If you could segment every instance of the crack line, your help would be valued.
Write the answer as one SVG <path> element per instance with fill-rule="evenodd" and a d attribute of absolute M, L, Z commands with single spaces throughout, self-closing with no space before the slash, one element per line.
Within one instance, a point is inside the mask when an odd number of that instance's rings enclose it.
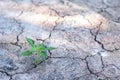
<path fill-rule="evenodd" d="M 92 33 L 92 28 L 90 31 L 91 35 L 94 36 L 94 41 L 98 43 L 100 46 L 101 44 L 101 48 L 106 51 L 111 52 L 113 52 L 117 49 L 113 50 L 110 50 L 105 48 L 103 43 L 98 40 L 97 41 L 97 37 L 99 33 L 101 28 L 102 22 L 97 26 L 97 30 L 94 35 L 93 31 Z"/>

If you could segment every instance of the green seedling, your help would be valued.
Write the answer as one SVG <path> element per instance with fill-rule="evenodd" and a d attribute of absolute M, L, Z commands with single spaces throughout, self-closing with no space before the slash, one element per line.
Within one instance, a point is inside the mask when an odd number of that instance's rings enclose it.
<path fill-rule="evenodd" d="M 47 47 L 42 43 L 41 43 L 37 45 L 36 46 L 35 41 L 29 38 L 26 38 L 27 41 L 32 48 L 29 50 L 27 50 L 21 54 L 24 56 L 30 56 L 34 54 L 35 52 L 36 54 L 36 59 L 34 61 L 35 64 L 39 63 L 41 60 L 38 58 L 42 57 L 43 60 L 46 60 L 47 58 L 47 51 L 50 51 L 55 49 L 57 48 L 51 47 Z"/>

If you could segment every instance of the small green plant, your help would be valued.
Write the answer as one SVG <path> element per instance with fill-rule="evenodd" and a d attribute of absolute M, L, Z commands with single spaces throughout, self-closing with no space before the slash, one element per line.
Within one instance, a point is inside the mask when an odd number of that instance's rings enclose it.
<path fill-rule="evenodd" d="M 46 60 L 47 58 L 47 51 L 53 50 L 57 48 L 51 47 L 47 47 L 42 43 L 41 43 L 37 45 L 36 46 L 35 41 L 29 38 L 26 38 L 27 41 L 32 48 L 29 50 L 27 50 L 21 54 L 24 56 L 29 56 L 34 54 L 32 53 L 36 53 L 36 59 L 34 61 L 35 64 L 39 63 L 41 60 L 38 58 L 42 57 L 43 60 Z"/>

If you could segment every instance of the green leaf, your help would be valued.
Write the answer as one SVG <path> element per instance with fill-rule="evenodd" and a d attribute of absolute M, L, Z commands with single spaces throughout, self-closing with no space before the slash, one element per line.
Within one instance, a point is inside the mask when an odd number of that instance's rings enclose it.
<path fill-rule="evenodd" d="M 42 43 L 40 44 L 39 45 L 40 49 L 45 49 L 47 47 Z"/>
<path fill-rule="evenodd" d="M 34 42 L 35 41 L 29 38 L 26 38 L 27 42 L 33 47 L 35 47 Z"/>
<path fill-rule="evenodd" d="M 28 56 L 32 55 L 32 52 L 29 50 L 26 51 L 21 54 L 24 56 Z"/>
<path fill-rule="evenodd" d="M 49 48 L 44 48 L 40 50 L 43 51 L 51 50 L 58 49 L 53 47 L 47 47 Z"/>
<path fill-rule="evenodd" d="M 49 47 L 45 49 L 48 50 L 53 50 L 58 48 L 53 47 Z"/>
<path fill-rule="evenodd" d="M 46 46 L 45 48 L 45 45 L 42 43 L 40 44 L 36 47 L 38 52 L 39 51 L 45 50 Z"/>
<path fill-rule="evenodd" d="M 42 51 L 41 54 L 43 55 L 41 55 L 43 58 L 43 60 L 46 60 L 47 56 L 47 52 L 46 51 Z"/>
<path fill-rule="evenodd" d="M 47 47 L 42 43 L 43 44 L 39 44 L 39 51 L 44 51 L 57 49 L 58 48 L 51 47 Z"/>
<path fill-rule="evenodd" d="M 37 52 L 37 48 L 36 47 L 32 47 L 30 50 L 30 52 Z"/>

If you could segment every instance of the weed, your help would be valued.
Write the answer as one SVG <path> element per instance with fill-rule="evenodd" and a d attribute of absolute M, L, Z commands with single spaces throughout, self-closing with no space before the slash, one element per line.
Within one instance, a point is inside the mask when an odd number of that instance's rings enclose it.
<path fill-rule="evenodd" d="M 27 41 L 32 48 L 29 50 L 27 50 L 21 54 L 24 56 L 29 56 L 34 54 L 35 52 L 36 54 L 37 55 L 35 60 L 34 61 L 35 64 L 39 63 L 41 60 L 39 59 L 41 56 L 43 60 L 46 60 L 47 58 L 47 51 L 53 50 L 57 48 L 51 47 L 47 47 L 42 43 L 41 43 L 37 45 L 36 46 L 35 41 L 29 38 L 26 38 Z"/>

